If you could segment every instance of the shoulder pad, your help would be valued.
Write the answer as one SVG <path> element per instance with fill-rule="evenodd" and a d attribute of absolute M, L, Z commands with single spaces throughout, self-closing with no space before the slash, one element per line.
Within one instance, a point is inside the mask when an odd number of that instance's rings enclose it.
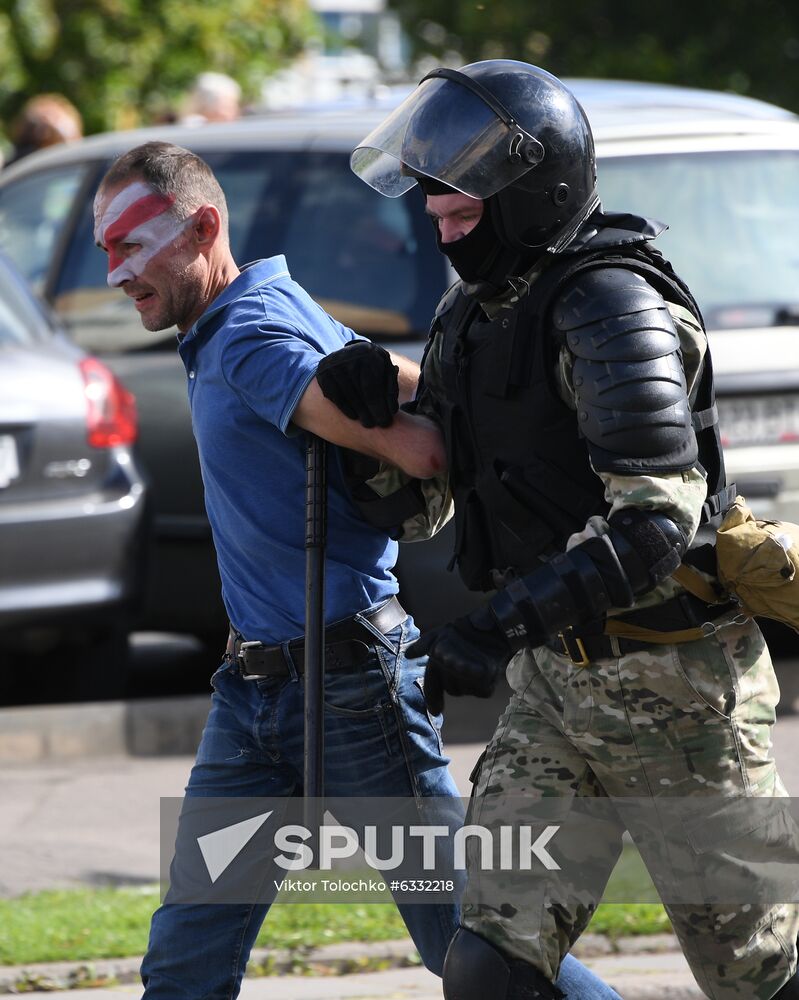
<path fill-rule="evenodd" d="M 555 305 L 553 320 L 574 358 L 572 375 L 579 428 L 586 442 L 595 471 L 628 474 L 679 471 L 693 467 L 697 454 L 678 335 L 663 297 L 639 275 L 623 267 L 604 267 L 578 274 L 565 288 Z"/>
<path fill-rule="evenodd" d="M 553 324 L 563 337 L 568 348 L 578 358 L 593 361 L 644 361 L 666 356 L 680 349 L 679 337 L 664 298 L 643 277 L 626 268 L 615 267 L 593 269 L 578 275 L 558 296 L 552 311 Z"/>

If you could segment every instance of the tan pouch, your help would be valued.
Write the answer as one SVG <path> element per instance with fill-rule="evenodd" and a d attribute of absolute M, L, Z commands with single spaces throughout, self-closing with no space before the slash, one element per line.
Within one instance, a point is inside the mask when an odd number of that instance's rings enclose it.
<path fill-rule="evenodd" d="M 756 519 L 743 498 L 739 495 L 725 517 L 717 533 L 716 546 L 719 581 L 726 590 L 738 598 L 746 610 L 752 614 L 778 620 L 799 631 L 799 525 L 790 522 Z"/>

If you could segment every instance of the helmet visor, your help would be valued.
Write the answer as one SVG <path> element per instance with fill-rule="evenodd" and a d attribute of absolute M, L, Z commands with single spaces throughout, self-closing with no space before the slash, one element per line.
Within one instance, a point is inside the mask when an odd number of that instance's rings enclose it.
<path fill-rule="evenodd" d="M 382 195 L 398 198 L 416 183 L 419 175 L 427 176 L 474 198 L 485 199 L 511 184 L 541 162 L 545 153 L 540 142 L 511 120 L 505 121 L 475 93 L 451 79 L 434 77 L 425 80 L 390 116 L 361 142 L 351 156 L 351 167 L 358 176 Z"/>

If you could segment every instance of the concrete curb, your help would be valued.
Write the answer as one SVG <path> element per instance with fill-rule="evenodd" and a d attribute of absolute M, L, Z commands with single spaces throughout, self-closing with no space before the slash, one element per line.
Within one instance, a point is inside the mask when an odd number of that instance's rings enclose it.
<path fill-rule="evenodd" d="M 63 705 L 0 708 L 0 765 L 13 765 L 125 754 L 136 756 L 194 755 L 209 709 L 210 695 L 194 695 L 172 698 Z"/>
<path fill-rule="evenodd" d="M 106 702 L 0 708 L 0 766 L 38 763 L 124 754 L 142 757 L 151 756 L 194 755 L 207 717 L 211 691 L 206 694 L 184 695 Z M 486 744 L 492 735 L 495 721 L 504 709 L 509 691 L 506 685 L 499 685 L 492 699 L 451 699 L 443 735 L 448 745 L 473 742 Z"/>
<path fill-rule="evenodd" d="M 306 949 L 289 950 L 253 949 L 248 967 L 249 977 L 295 974 L 323 976 L 377 971 L 420 965 L 420 958 L 409 939 L 395 941 L 363 943 L 349 942 Z M 141 957 L 88 961 L 41 963 L 0 967 L 0 994 L 16 994 L 33 990 L 48 991 L 138 982 Z M 677 949 L 676 938 L 667 934 L 612 940 L 602 935 L 585 934 L 572 951 L 580 960 L 601 956 L 629 954 L 641 955 L 669 952 Z"/>

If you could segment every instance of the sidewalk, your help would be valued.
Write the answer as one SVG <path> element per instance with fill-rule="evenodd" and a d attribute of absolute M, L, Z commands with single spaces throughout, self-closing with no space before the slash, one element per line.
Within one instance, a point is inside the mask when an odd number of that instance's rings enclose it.
<path fill-rule="evenodd" d="M 244 1000 L 349 1000 L 355 998 L 405 1000 L 442 1000 L 440 979 L 414 963 L 414 951 L 407 941 L 365 945 L 341 945 L 322 948 L 309 957 L 310 973 L 245 979 L 240 996 Z M 617 942 L 620 952 L 613 954 L 595 954 L 610 947 L 607 941 L 587 934 L 573 952 L 604 980 L 612 985 L 624 1000 L 704 1000 L 681 954 L 673 949 L 673 939 L 665 935 L 658 939 L 630 938 Z M 70 974 L 86 976 L 88 970 L 77 965 L 30 966 L 27 970 L 27 980 L 19 979 L 22 970 L 12 970 L 17 976 L 16 988 L 32 999 L 61 995 L 66 1000 L 135 1000 L 141 993 L 137 972 L 140 959 L 92 963 L 91 972 L 95 980 L 116 976 L 120 983 L 108 988 L 57 990 Z M 335 974 L 336 969 L 391 963 L 400 967 L 353 974 Z M 0 993 L 10 992 L 12 969 L 0 969 Z M 332 974 L 314 975 L 312 969 L 323 966 Z M 641 952 L 640 948 L 657 946 L 666 950 Z M 254 952 L 253 963 L 267 954 Z"/>

